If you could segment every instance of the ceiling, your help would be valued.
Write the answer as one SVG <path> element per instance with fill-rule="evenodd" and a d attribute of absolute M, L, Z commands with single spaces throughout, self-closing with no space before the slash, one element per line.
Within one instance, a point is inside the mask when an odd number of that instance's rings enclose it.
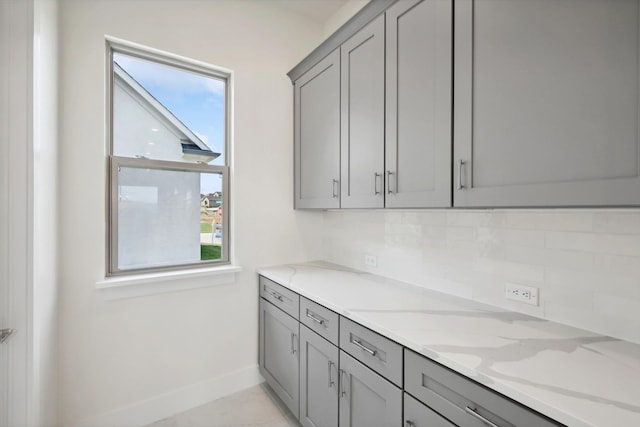
<path fill-rule="evenodd" d="M 348 0 L 271 0 L 274 2 L 295 12 L 321 24 L 323 24 L 338 10 L 350 1 Z"/>

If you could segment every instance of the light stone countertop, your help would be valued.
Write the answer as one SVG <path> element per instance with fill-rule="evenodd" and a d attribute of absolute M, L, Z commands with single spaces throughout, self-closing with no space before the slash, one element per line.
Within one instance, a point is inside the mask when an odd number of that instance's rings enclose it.
<path fill-rule="evenodd" d="M 553 419 L 572 427 L 640 427 L 640 345 L 429 290 L 386 278 L 328 263 L 318 262 L 261 268 L 258 273 L 322 305 L 444 365 Z"/>

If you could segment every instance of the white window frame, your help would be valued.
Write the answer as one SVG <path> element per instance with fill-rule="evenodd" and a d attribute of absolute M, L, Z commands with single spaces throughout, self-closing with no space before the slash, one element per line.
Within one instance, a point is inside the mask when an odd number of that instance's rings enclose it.
<path fill-rule="evenodd" d="M 106 72 L 107 76 L 106 92 L 107 106 L 107 180 L 106 239 L 107 243 L 106 258 L 106 277 L 112 277 L 169 271 L 190 270 L 197 268 L 209 268 L 219 266 L 226 266 L 230 264 L 231 241 L 230 230 L 230 162 L 231 96 L 231 72 L 203 63 L 119 40 L 107 38 Z M 120 157 L 113 154 L 113 92 L 114 83 L 113 56 L 116 52 L 181 69 L 224 81 L 225 85 L 225 110 L 224 165 L 213 165 L 150 159 L 142 157 L 136 158 Z M 120 167 L 222 174 L 222 211 L 223 235 L 220 259 L 134 269 L 118 269 L 118 172 Z"/>

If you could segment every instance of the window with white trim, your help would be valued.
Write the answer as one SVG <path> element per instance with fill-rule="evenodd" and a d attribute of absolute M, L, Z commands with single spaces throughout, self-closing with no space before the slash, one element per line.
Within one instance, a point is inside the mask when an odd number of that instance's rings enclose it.
<path fill-rule="evenodd" d="M 228 162 L 229 90 L 229 73 L 191 61 L 109 42 L 108 48 L 109 150 L 108 227 L 107 276 L 229 264 L 229 166 Z"/>

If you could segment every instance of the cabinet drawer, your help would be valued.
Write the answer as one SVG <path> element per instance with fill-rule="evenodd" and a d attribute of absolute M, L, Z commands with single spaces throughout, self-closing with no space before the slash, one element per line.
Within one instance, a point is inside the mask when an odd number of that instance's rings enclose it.
<path fill-rule="evenodd" d="M 428 359 L 409 350 L 405 349 L 405 390 L 431 408 L 457 425 L 468 427 L 487 427 L 487 425 L 496 425 L 500 427 L 549 427 L 562 425 L 551 420 L 501 395 L 478 384 L 466 377 L 456 373 Z"/>
<path fill-rule="evenodd" d="M 456 426 L 408 394 L 404 392 L 404 425 L 407 427 L 456 427 Z"/>
<path fill-rule="evenodd" d="M 340 348 L 344 350 L 363 363 L 398 386 L 402 388 L 402 347 L 398 344 L 344 317 L 340 317 Z"/>
<path fill-rule="evenodd" d="M 336 313 L 318 304 L 303 297 L 300 297 L 300 322 L 304 324 L 311 329 L 338 347 L 338 338 L 339 340 L 338 329 L 339 315 Z"/>
<path fill-rule="evenodd" d="M 260 296 L 296 319 L 299 319 L 299 295 L 296 293 L 262 276 L 259 276 Z"/>

